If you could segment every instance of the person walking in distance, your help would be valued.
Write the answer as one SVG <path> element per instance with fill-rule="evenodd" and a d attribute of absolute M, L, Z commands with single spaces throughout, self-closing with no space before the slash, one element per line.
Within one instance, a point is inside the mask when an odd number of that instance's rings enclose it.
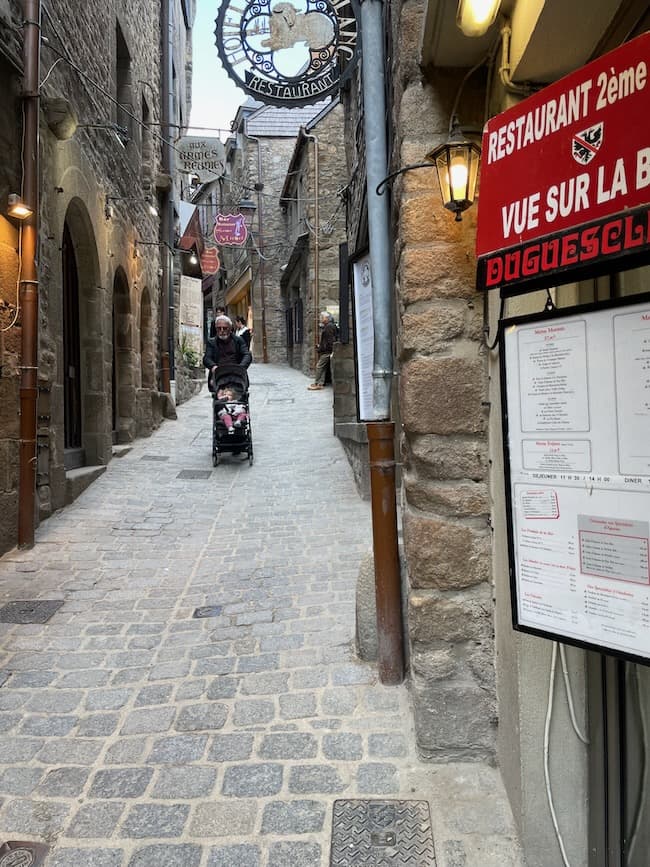
<path fill-rule="evenodd" d="M 332 315 L 328 311 L 323 311 L 320 315 L 320 339 L 317 345 L 318 359 L 316 366 L 315 382 L 308 386 L 308 390 L 321 390 L 324 386 L 328 366 L 330 363 L 333 350 L 333 346 L 336 339 L 336 328 L 334 324 Z"/>

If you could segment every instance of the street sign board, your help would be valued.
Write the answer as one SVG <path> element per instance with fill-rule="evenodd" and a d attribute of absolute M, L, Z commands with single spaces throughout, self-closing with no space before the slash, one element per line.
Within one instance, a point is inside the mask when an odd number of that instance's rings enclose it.
<path fill-rule="evenodd" d="M 555 280 L 562 271 L 592 269 L 599 263 L 648 252 L 650 248 L 650 33 L 646 33 L 542 90 L 489 121 L 484 130 L 476 252 L 479 258 L 478 283 L 481 289 L 500 287 L 503 294 L 539 288 L 541 280 Z"/>

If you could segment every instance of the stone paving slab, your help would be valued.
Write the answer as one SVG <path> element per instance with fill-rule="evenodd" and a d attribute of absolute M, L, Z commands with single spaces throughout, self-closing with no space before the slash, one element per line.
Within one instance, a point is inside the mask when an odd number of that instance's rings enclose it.
<path fill-rule="evenodd" d="M 39 526 L 32 551 L 12 551 L 0 559 L 0 605 L 19 600 L 64 600 L 45 624 L 0 623 L 0 840 L 30 840 L 50 845 L 49 867 L 328 867 L 334 800 L 362 798 L 426 800 L 430 806 L 437 867 L 522 867 L 523 862 L 497 770 L 481 765 L 431 765 L 416 756 L 406 685 L 390 688 L 379 684 L 375 668 L 359 661 L 354 654 L 355 584 L 359 563 L 371 545 L 370 505 L 358 498 L 344 452 L 331 431 L 331 391 L 308 392 L 306 377 L 286 367 L 254 365 L 250 372 L 255 464 L 229 455 L 213 470 L 210 452 L 211 398 L 205 393 L 191 399 L 149 439 L 138 441 L 73 503 Z M 214 617 L 194 617 L 195 609 L 209 607 Z"/>

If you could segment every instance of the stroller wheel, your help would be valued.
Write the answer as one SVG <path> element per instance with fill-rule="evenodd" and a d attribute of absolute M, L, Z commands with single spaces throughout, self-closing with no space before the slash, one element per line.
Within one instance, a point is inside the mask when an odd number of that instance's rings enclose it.
<path fill-rule="evenodd" d="M 220 457 L 219 453 L 220 452 L 217 451 L 213 452 L 212 460 L 213 466 L 213 467 L 217 467 L 219 465 Z"/>
<path fill-rule="evenodd" d="M 250 448 L 248 454 L 248 458 L 249 466 L 252 466 L 253 464 L 254 457 L 252 448 Z"/>

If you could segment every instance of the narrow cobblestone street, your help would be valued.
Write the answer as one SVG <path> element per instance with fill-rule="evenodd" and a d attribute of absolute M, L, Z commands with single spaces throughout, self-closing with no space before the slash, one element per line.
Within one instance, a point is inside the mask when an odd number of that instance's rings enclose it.
<path fill-rule="evenodd" d="M 371 546 L 370 506 L 358 497 L 345 455 L 332 432 L 331 391 L 307 392 L 308 379 L 287 367 L 255 364 L 251 369 L 251 410 L 256 462 L 227 455 L 215 470 L 211 463 L 211 400 L 206 390 L 178 409 L 178 421 L 167 421 L 150 439 L 140 439 L 73 503 L 40 525 L 34 550 L 11 552 L 0 559 L 0 604 L 21 600 L 64 600 L 45 624 L 0 623 L 0 844 L 10 840 L 42 842 L 51 848 L 46 867 L 325 867 L 329 865 L 333 802 L 342 798 L 416 799 L 429 801 L 438 867 L 518 867 L 522 863 L 497 770 L 481 764 L 442 765 L 420 762 L 416 754 L 406 685 L 390 689 L 378 683 L 375 667 L 359 661 L 354 652 L 355 585 L 360 559 Z M 187 478 L 187 470 L 204 471 L 208 477 Z"/>

